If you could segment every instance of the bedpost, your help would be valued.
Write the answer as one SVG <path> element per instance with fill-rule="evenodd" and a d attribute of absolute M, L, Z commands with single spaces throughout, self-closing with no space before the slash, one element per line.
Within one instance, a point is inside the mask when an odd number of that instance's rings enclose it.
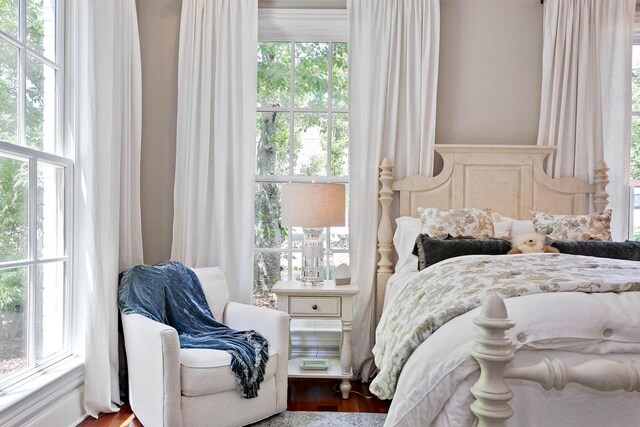
<path fill-rule="evenodd" d="M 379 260 L 378 265 L 376 285 L 376 296 L 375 300 L 376 308 L 376 325 L 381 316 L 384 300 L 386 284 L 392 273 L 392 268 L 393 264 L 391 258 L 393 249 L 392 240 L 392 226 L 390 212 L 390 207 L 392 200 L 393 191 L 391 185 L 393 178 L 393 165 L 386 157 L 379 167 L 380 171 L 379 178 L 381 185 L 379 192 L 379 200 L 382 209 L 381 213 L 381 217 L 377 232 Z"/>
<path fill-rule="evenodd" d="M 506 422 L 514 413 L 508 403 L 514 396 L 505 381 L 504 375 L 505 367 L 515 358 L 511 340 L 507 338 L 505 331 L 513 327 L 514 323 L 507 318 L 506 307 L 503 300 L 496 294 L 492 294 L 485 299 L 480 317 L 474 318 L 474 323 L 480 327 L 482 331 L 476 342 L 472 355 L 480 365 L 480 377 L 470 390 L 476 399 L 471 405 L 471 410 L 479 420 L 478 427 L 504 427 Z"/>
<path fill-rule="evenodd" d="M 604 161 L 600 160 L 596 165 L 594 169 L 594 179 L 593 183 L 595 187 L 595 192 L 593 196 L 593 204 L 597 212 L 601 212 L 605 210 L 608 204 L 609 195 L 606 191 L 606 187 L 609 182 L 608 173 L 609 169 Z"/>

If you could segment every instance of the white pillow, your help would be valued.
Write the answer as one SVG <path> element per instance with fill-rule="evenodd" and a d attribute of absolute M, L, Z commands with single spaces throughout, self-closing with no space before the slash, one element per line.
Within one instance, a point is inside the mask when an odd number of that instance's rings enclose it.
<path fill-rule="evenodd" d="M 521 235 L 527 234 L 536 233 L 533 222 L 532 220 L 521 220 L 511 219 L 512 224 L 511 229 L 511 236 L 512 240 L 518 239 Z"/>
<path fill-rule="evenodd" d="M 407 263 L 411 258 L 416 239 L 421 232 L 421 220 L 418 218 L 404 216 L 396 218 L 396 230 L 393 239 L 394 246 L 398 255 L 398 261 L 395 270 L 397 271 Z"/>
<path fill-rule="evenodd" d="M 504 217 L 497 212 L 492 212 L 491 216 L 492 218 L 494 229 L 494 238 L 509 239 L 511 235 L 512 219 L 507 217 Z"/>

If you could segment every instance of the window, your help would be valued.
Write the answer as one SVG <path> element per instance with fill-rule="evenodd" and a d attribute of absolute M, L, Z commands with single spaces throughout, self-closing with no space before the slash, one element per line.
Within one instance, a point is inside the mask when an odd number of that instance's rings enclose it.
<path fill-rule="evenodd" d="M 631 206 L 632 211 L 630 229 L 631 238 L 636 241 L 640 241 L 640 45 L 633 45 L 632 66 L 632 131 L 630 177 L 633 194 Z"/>
<path fill-rule="evenodd" d="M 255 226 L 254 288 L 254 304 L 275 307 L 275 297 L 270 290 L 277 281 L 295 279 L 299 274 L 301 263 L 302 228 L 285 228 L 280 223 L 281 212 L 280 193 L 281 184 L 287 182 L 321 182 L 348 183 L 349 146 L 348 135 L 348 96 L 347 43 L 331 41 L 295 42 L 285 41 L 265 42 L 258 45 L 258 95 L 257 100 L 256 133 Z M 327 229 L 324 236 L 326 248 L 333 252 L 334 264 L 349 263 L 348 227 Z"/>
<path fill-rule="evenodd" d="M 69 300 L 72 162 L 65 154 L 62 136 L 62 19 L 62 5 L 54 0 L 0 0 L 0 390 L 68 355 L 69 341 Z"/>

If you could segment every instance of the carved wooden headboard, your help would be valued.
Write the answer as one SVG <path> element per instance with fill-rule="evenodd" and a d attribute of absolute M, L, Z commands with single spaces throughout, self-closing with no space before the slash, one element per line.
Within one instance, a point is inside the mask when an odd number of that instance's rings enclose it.
<path fill-rule="evenodd" d="M 596 166 L 593 184 L 574 178 L 553 179 L 544 172 L 543 166 L 545 158 L 554 151 L 555 147 L 545 146 L 436 145 L 434 150 L 442 156 L 444 162 L 442 172 L 434 177 L 414 175 L 398 181 L 393 181 L 393 165 L 386 158 L 380 166 L 380 178 L 381 185 L 379 200 L 383 209 L 378 230 L 378 250 L 380 257 L 378 264 L 376 295 L 376 314 L 378 320 L 381 315 L 387 281 L 393 272 L 393 224 L 390 207 L 394 191 L 400 194 L 400 216 L 418 216 L 417 207 L 433 207 L 442 209 L 457 208 L 491 208 L 506 216 L 521 219 L 531 219 L 530 210 L 559 214 L 582 214 L 590 212 L 588 199 L 592 198 L 595 211 L 604 211 L 609 200 L 605 188 L 608 182 L 607 167 L 603 161 Z"/>

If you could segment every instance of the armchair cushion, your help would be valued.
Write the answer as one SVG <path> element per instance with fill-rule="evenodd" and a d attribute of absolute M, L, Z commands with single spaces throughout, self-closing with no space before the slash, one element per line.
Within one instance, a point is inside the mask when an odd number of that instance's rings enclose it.
<path fill-rule="evenodd" d="M 192 397 L 220 393 L 225 391 L 236 390 L 238 386 L 236 379 L 229 367 L 231 360 L 230 354 L 224 351 L 209 349 L 180 349 L 180 362 L 182 395 Z M 278 362 L 278 355 L 274 348 L 269 350 L 269 359 L 265 369 L 264 380 L 265 382 L 275 375 L 276 369 Z"/>

